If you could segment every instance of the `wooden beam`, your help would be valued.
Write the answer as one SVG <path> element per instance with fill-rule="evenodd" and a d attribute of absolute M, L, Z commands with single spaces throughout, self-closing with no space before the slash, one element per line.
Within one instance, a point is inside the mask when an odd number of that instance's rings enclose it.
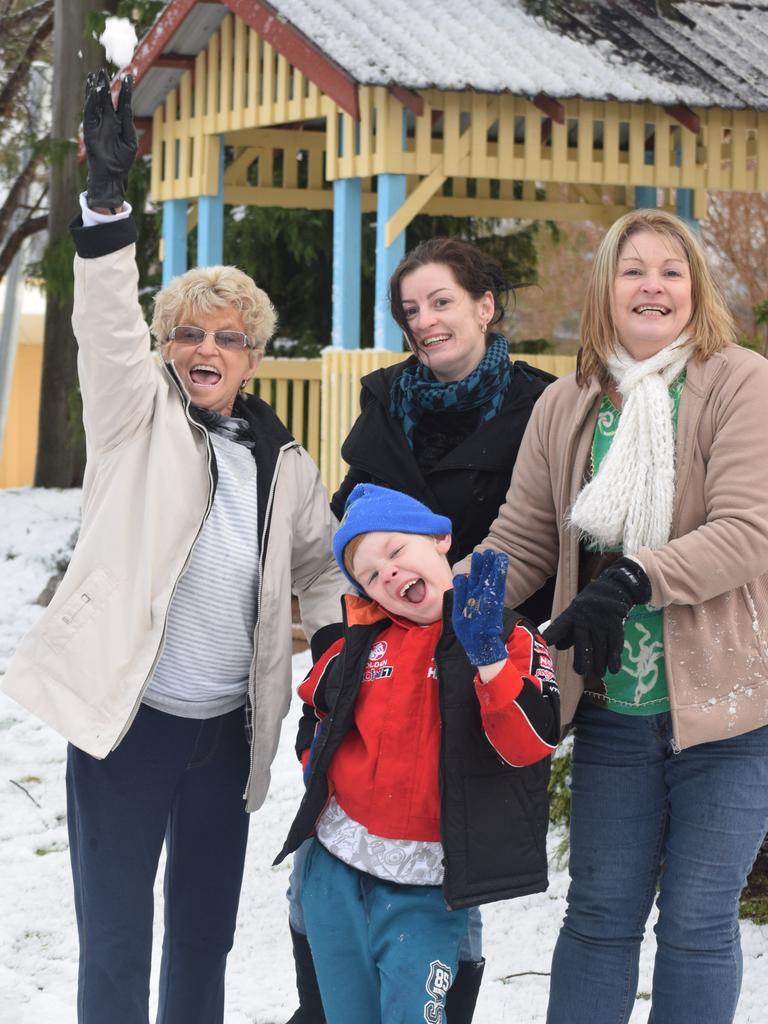
<path fill-rule="evenodd" d="M 394 240 L 422 210 L 426 204 L 444 184 L 447 176 L 443 173 L 443 163 L 441 159 L 430 174 L 424 177 L 399 208 L 388 220 L 385 227 L 385 243 L 388 247 Z"/>
<path fill-rule="evenodd" d="M 225 5 L 244 22 L 256 31 L 264 41 L 270 44 L 291 64 L 355 120 L 360 119 L 357 83 L 350 74 L 330 58 L 313 42 L 282 16 L 264 0 L 224 0 Z"/>
<path fill-rule="evenodd" d="M 663 110 L 694 134 L 699 134 L 701 129 L 700 119 L 697 114 L 684 104 L 675 104 L 663 107 Z"/>
<path fill-rule="evenodd" d="M 164 68 L 169 68 L 193 71 L 195 66 L 196 57 L 192 55 L 172 54 L 162 54 L 153 61 L 153 67 Z"/>
<path fill-rule="evenodd" d="M 557 123 L 561 125 L 565 123 L 565 108 L 560 102 L 542 93 L 538 93 L 532 100 L 532 104 Z"/>
<path fill-rule="evenodd" d="M 413 112 L 417 117 L 423 115 L 424 109 L 424 99 L 420 94 L 400 85 L 392 84 L 387 86 L 387 91 L 407 109 Z"/>
<path fill-rule="evenodd" d="M 173 36 L 197 2 L 199 0 L 171 0 L 160 16 L 140 42 L 128 67 L 133 75 L 135 86 L 150 67 L 155 66 L 157 59 L 161 57 L 168 40 Z M 113 86 L 113 98 L 115 94 L 115 87 L 120 85 L 116 82 Z"/>

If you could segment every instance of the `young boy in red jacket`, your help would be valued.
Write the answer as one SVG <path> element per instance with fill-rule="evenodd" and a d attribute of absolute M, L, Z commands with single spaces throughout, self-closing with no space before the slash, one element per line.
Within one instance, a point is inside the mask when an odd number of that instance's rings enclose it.
<path fill-rule="evenodd" d="M 549 760 L 559 737 L 559 696 L 546 644 L 532 623 L 503 608 L 507 558 L 493 551 L 473 554 L 470 577 L 453 577 L 447 559 L 452 523 L 403 493 L 364 483 L 351 492 L 333 547 L 338 563 L 362 596 L 344 597 L 344 635 L 322 655 L 298 690 L 306 705 L 296 747 L 304 768 L 306 792 L 277 863 L 314 833 L 302 880 L 302 907 L 328 1024 L 410 1024 L 417 1019 L 440 1024 L 471 906 L 545 890 Z"/>

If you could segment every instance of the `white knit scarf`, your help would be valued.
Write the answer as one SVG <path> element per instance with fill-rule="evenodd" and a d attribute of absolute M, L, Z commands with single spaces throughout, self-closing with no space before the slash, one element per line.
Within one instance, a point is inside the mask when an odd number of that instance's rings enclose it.
<path fill-rule="evenodd" d="M 622 410 L 617 430 L 595 477 L 582 488 L 571 510 L 570 521 L 582 533 L 592 538 L 604 549 L 621 549 L 625 555 L 633 555 L 642 547 L 658 548 L 669 540 L 675 484 L 673 405 L 668 389 L 683 369 L 691 353 L 690 348 L 683 348 L 685 337 L 680 337 L 652 357 L 640 361 L 634 360 L 620 344 L 608 361 L 608 369 L 622 398 Z"/>

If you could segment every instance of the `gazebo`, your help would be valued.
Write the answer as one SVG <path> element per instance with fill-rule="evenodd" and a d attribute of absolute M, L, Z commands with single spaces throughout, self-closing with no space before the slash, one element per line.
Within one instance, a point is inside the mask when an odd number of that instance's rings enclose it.
<path fill-rule="evenodd" d="M 186 269 L 186 232 L 197 223 L 197 262 L 204 265 L 222 261 L 224 204 L 332 209 L 334 217 L 333 346 L 359 347 L 361 212 L 376 211 L 375 347 L 400 351 L 401 339 L 386 310 L 386 281 L 404 251 L 404 229 L 417 213 L 609 222 L 633 205 L 668 205 L 690 219 L 705 216 L 707 189 L 768 191 L 768 3 L 638 0 L 628 3 L 506 0 L 320 0 L 172 0 L 137 48 L 131 67 L 136 77 L 135 106 L 143 150 L 153 152 L 151 196 L 162 203 L 164 280 Z"/>

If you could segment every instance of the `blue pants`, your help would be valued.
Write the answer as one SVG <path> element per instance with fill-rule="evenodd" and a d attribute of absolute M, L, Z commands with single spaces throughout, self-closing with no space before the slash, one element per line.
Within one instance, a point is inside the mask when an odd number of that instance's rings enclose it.
<path fill-rule="evenodd" d="M 308 838 L 295 852 L 286 895 L 289 903 L 289 919 L 292 930 L 306 936 L 306 929 L 301 902 L 301 881 L 305 858 L 314 840 Z M 482 919 L 479 907 L 469 908 L 467 930 L 462 940 L 459 952 L 459 960 L 475 963 L 482 959 Z"/>
<path fill-rule="evenodd" d="M 80 946 L 78 1024 L 147 1024 L 153 913 L 153 886 L 164 839 L 167 849 L 165 880 L 165 924 L 157 1024 L 216 1024 L 223 1020 L 225 964 L 233 940 L 248 832 L 248 820 L 242 796 L 250 767 L 242 709 L 204 721 L 181 718 L 142 706 L 121 745 L 101 761 L 70 745 L 67 764 L 68 826 Z"/>
<path fill-rule="evenodd" d="M 733 1021 L 741 984 L 742 967 L 738 915 L 739 896 L 768 825 L 768 726 L 740 736 L 672 752 L 670 714 L 634 717 L 618 714 L 583 700 L 577 713 L 573 753 L 570 883 L 566 915 L 553 958 L 548 1024 L 627 1024 L 635 1003 L 641 939 L 659 885 L 659 913 L 650 1020 L 655 1024 L 729 1024 Z"/>
<path fill-rule="evenodd" d="M 307 853 L 302 881 L 302 901 L 306 926 L 328 1024 L 412 1024 L 416 1021 L 443 1024 L 445 999 L 457 969 L 459 947 L 467 927 L 467 910 L 447 911 L 440 886 L 401 885 L 383 881 L 350 867 L 331 855 L 315 839 Z"/>

